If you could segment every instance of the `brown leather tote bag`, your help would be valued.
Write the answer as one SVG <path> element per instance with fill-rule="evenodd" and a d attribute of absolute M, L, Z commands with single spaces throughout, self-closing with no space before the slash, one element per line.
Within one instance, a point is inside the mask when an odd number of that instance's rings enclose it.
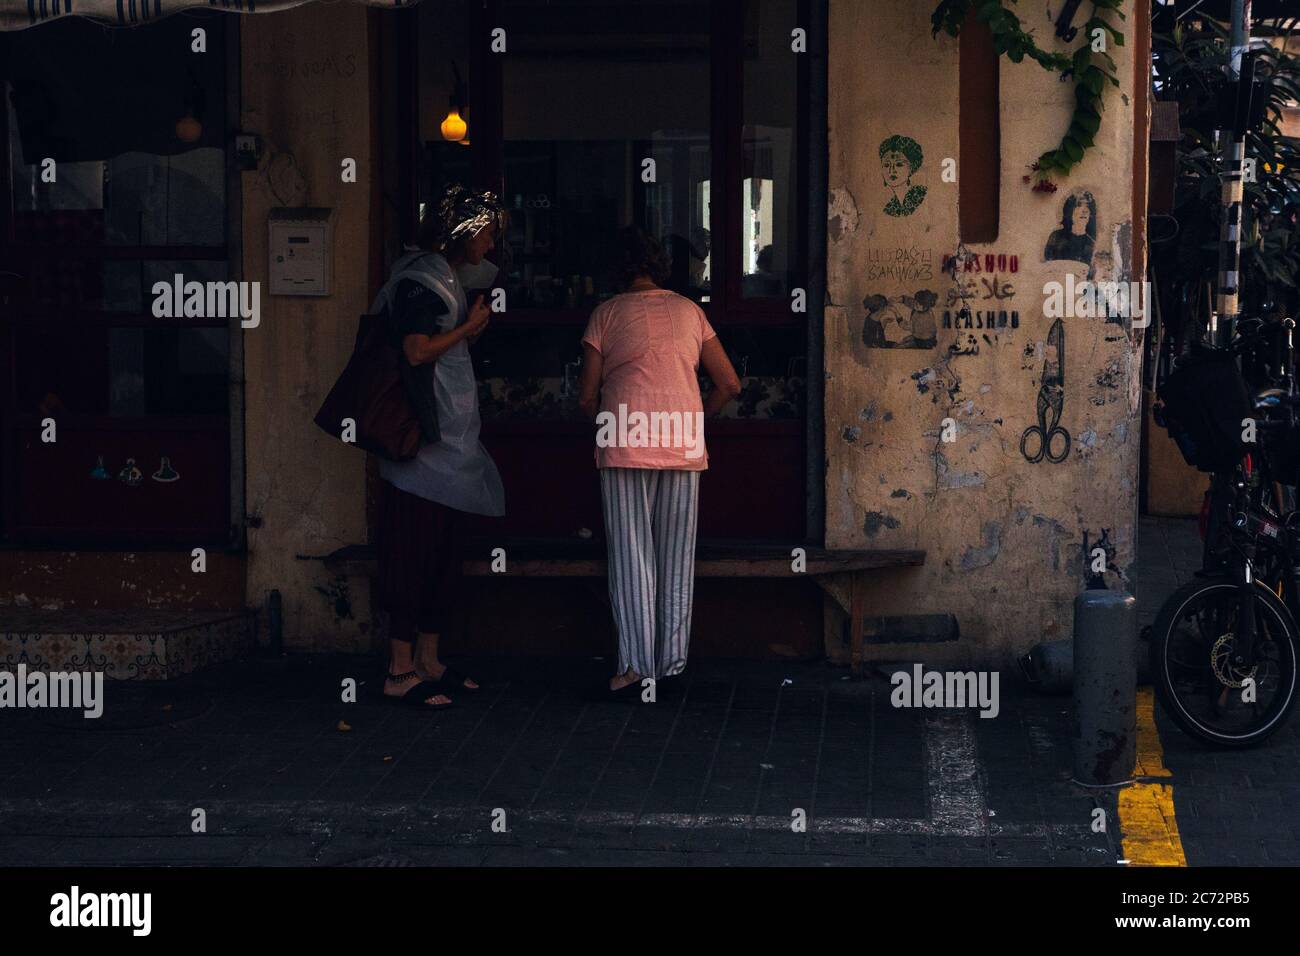
<path fill-rule="evenodd" d="M 408 396 L 400 372 L 401 353 L 388 339 L 385 333 L 385 314 L 361 315 L 353 354 L 313 420 L 319 427 L 336 439 L 343 439 L 346 418 L 355 421 L 355 446 L 392 461 L 404 461 L 414 458 L 421 445 L 420 422 Z"/>

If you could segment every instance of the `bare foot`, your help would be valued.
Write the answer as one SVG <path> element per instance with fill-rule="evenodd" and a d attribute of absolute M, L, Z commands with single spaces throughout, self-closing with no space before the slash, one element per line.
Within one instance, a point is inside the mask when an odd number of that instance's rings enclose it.
<path fill-rule="evenodd" d="M 610 679 L 609 686 L 611 692 L 619 690 L 627 686 L 638 682 L 643 678 L 630 669 L 622 675 L 618 675 Z"/>

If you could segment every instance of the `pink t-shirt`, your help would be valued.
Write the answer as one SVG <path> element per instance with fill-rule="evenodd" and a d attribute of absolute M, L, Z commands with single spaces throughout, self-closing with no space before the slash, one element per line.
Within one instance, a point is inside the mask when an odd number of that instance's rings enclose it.
<path fill-rule="evenodd" d="M 689 299 L 667 290 L 654 289 L 618 295 L 595 308 L 582 339 L 601 353 L 603 360 L 600 411 L 597 420 L 596 467 L 701 470 L 708 468 L 703 429 L 703 405 L 697 377 L 702 344 L 717 335 L 700 308 Z"/>

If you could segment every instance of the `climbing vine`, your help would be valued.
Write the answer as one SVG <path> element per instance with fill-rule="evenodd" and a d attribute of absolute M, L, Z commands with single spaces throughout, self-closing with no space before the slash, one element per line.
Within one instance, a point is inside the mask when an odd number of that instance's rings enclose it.
<path fill-rule="evenodd" d="M 1120 8 L 1124 0 L 1093 0 L 1093 13 L 1080 30 L 1084 42 L 1071 54 L 1045 51 L 1039 47 L 1033 35 L 1022 28 L 1020 19 L 1005 4 L 1016 0 L 940 0 L 932 15 L 932 36 L 941 32 L 957 37 L 971 10 L 975 10 L 976 19 L 987 24 L 992 34 L 995 51 L 1018 63 L 1028 58 L 1074 84 L 1075 104 L 1068 127 L 1057 146 L 1042 153 L 1030 167 L 1031 173 L 1023 177 L 1024 182 L 1032 182 L 1034 191 L 1055 192 L 1057 187 L 1052 180 L 1053 174 L 1068 175 L 1093 145 L 1100 126 L 1106 82 L 1119 87 L 1115 62 L 1106 51 L 1107 42 L 1113 42 L 1116 47 L 1124 46 L 1124 37 L 1110 18 L 1126 19 Z"/>

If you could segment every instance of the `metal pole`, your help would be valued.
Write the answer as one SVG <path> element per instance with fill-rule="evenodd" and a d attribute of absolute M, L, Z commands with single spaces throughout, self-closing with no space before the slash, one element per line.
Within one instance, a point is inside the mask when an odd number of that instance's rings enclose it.
<path fill-rule="evenodd" d="M 1220 120 L 1221 190 L 1222 214 L 1219 251 L 1218 293 L 1215 308 L 1211 311 L 1209 333 L 1211 344 L 1222 347 L 1229 340 L 1239 312 L 1240 234 L 1242 219 L 1244 140 L 1248 117 L 1241 104 L 1249 101 L 1240 95 L 1243 58 L 1248 50 L 1251 0 L 1232 0 L 1230 31 L 1230 58 L 1224 69 L 1227 79 L 1227 99 L 1235 108 L 1230 121 L 1226 115 Z"/>

